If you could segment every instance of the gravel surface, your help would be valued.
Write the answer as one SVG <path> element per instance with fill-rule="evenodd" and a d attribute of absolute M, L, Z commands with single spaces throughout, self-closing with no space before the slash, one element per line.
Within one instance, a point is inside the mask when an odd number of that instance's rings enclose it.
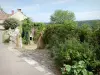
<path fill-rule="evenodd" d="M 47 69 L 52 72 L 56 75 L 61 75 L 59 71 L 57 69 L 54 64 L 54 62 L 52 58 L 50 56 L 49 50 L 45 49 L 36 49 L 36 45 L 34 44 L 35 45 L 24 46 L 24 48 L 18 51 L 20 51 L 24 54 L 23 55 L 31 58 L 36 61 L 41 65 L 45 67 Z M 32 48 L 33 48 L 33 49 L 32 50 Z"/>

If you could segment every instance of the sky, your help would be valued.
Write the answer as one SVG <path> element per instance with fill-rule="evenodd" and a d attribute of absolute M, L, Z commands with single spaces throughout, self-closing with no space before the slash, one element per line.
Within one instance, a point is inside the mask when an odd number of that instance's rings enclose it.
<path fill-rule="evenodd" d="M 16 13 L 17 11 L 17 9 L 22 9 L 22 11 L 25 15 L 29 17 L 35 22 L 50 22 L 50 16 L 53 14 L 55 10 L 60 10 L 58 9 L 64 10 L 68 10 L 74 12 L 76 19 L 77 20 L 87 20 L 100 19 L 100 0 L 0 0 L 0 5 L 4 10 L 5 12 L 10 13 L 11 13 L 11 12 L 13 9 Z"/>

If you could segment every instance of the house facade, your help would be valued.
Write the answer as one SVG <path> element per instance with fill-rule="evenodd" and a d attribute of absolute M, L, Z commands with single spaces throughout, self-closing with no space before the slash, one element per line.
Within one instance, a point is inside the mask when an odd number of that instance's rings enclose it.
<path fill-rule="evenodd" d="M 21 21 L 27 18 L 27 16 L 23 14 L 24 13 L 20 10 L 22 9 L 17 9 L 17 12 L 14 13 L 14 10 L 11 11 L 11 14 L 8 14 L 5 12 L 0 8 L 0 24 L 3 24 L 4 21 L 9 18 L 14 18 L 20 21 Z"/>
<path fill-rule="evenodd" d="M 6 19 L 11 15 L 9 14 L 8 14 L 5 12 L 0 8 L 0 23 L 1 25 L 4 21 Z"/>
<path fill-rule="evenodd" d="M 12 15 L 7 18 L 14 18 L 20 21 L 21 21 L 27 18 L 27 16 L 23 14 L 24 13 L 20 10 L 22 9 L 17 9 L 17 12 L 16 12 Z"/>

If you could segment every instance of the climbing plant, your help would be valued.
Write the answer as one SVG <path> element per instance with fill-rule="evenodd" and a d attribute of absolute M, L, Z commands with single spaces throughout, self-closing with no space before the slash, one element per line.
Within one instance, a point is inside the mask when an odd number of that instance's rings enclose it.
<path fill-rule="evenodd" d="M 24 20 L 23 19 L 22 26 L 22 37 L 23 39 L 22 40 L 24 44 L 29 44 L 30 40 L 30 33 L 32 26 L 32 21 L 28 18 Z"/>

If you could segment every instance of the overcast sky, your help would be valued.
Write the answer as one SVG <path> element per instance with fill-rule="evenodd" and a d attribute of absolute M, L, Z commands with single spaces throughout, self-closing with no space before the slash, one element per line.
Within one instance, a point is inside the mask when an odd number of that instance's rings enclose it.
<path fill-rule="evenodd" d="M 30 17 L 34 20 L 32 21 L 39 22 L 49 22 L 50 20 L 50 15 L 54 13 L 54 11 L 60 9 L 64 10 L 68 10 L 74 12 L 76 17 L 76 20 L 89 20 L 96 19 L 100 19 L 100 0 L 0 0 L 0 4 L 3 9 L 8 13 L 11 13 L 11 10 L 14 10 L 16 12 L 18 8 L 22 9 L 23 13 L 29 17 Z"/>

